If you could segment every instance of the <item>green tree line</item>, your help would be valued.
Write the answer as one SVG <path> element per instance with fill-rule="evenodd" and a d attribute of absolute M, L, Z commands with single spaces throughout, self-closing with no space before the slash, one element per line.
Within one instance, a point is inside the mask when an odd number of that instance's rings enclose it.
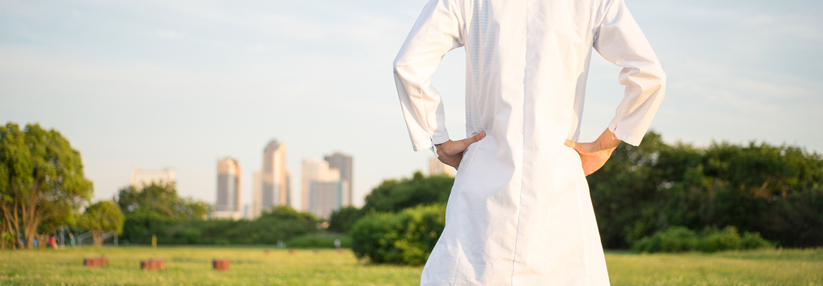
<path fill-rule="evenodd" d="M 680 143 L 670 145 L 663 142 L 659 133 L 649 132 L 639 147 L 623 144 L 613 154 L 611 159 L 602 169 L 588 177 L 593 202 L 603 243 L 606 248 L 628 248 L 639 239 L 675 226 L 682 226 L 696 231 L 708 228 L 733 226 L 742 231 L 757 233 L 783 247 L 813 247 L 823 245 L 823 159 L 818 153 L 810 153 L 797 146 L 775 146 L 764 143 L 741 145 L 726 143 L 713 143 L 704 149 Z"/>
<path fill-rule="evenodd" d="M 603 244 L 608 249 L 634 249 L 638 251 L 714 251 L 728 249 L 744 249 L 775 245 L 783 247 L 810 247 L 823 246 L 823 157 L 816 153 L 809 153 L 801 147 L 785 145 L 777 146 L 764 143 L 740 145 L 721 142 L 702 148 L 682 143 L 666 144 L 657 132 L 648 132 L 639 148 L 621 143 L 603 168 L 587 178 Z M 446 204 L 454 179 L 440 176 L 426 177 L 418 172 L 412 178 L 385 181 L 370 193 L 363 208 L 344 208 L 331 214 L 330 228 L 342 232 L 349 232 L 353 240 L 353 248 L 358 256 L 369 257 L 372 261 L 408 264 L 419 264 L 419 258 L 404 248 L 409 237 L 422 237 L 443 231 L 435 225 L 418 231 L 407 228 L 407 216 L 428 217 L 436 208 L 409 208 L 414 206 Z M 434 244 L 418 251 L 426 258 Z"/>
<path fill-rule="evenodd" d="M 609 249 L 634 249 L 639 251 L 694 250 L 709 251 L 770 245 L 785 247 L 814 247 L 823 245 L 823 157 L 797 146 L 750 143 L 739 145 L 722 142 L 703 147 L 680 143 L 666 144 L 658 133 L 649 132 L 639 147 L 622 144 L 602 169 L 587 178 L 604 246 Z M 272 244 L 318 233 L 319 218 L 284 206 L 270 209 L 256 220 L 206 220 L 209 208 L 206 203 L 178 196 L 174 184 L 161 183 L 121 188 L 114 199 L 89 205 L 93 190 L 91 182 L 85 178 L 80 155 L 59 132 L 31 124 L 22 127 L 10 122 L 0 129 L 0 248 L 31 248 L 34 240 L 45 241 L 45 236 L 65 224 L 93 232 L 98 245 L 104 232 L 115 231 L 131 242 L 148 244 L 154 234 L 164 244 Z M 356 254 L 378 262 L 419 264 L 426 259 L 443 228 L 443 214 L 454 179 L 446 176 L 427 176 L 417 171 L 411 178 L 385 180 L 368 195 L 362 208 L 346 207 L 334 212 L 329 221 L 329 231 L 350 234 Z M 301 239 L 305 245 L 312 240 L 332 240 L 336 235 Z"/>
<path fill-rule="evenodd" d="M 117 203 L 125 215 L 125 222 L 122 239 L 127 240 L 132 244 L 150 244 L 152 236 L 156 236 L 159 244 L 206 244 L 217 245 L 240 244 L 276 244 L 280 241 L 287 241 L 295 237 L 316 232 L 318 220 L 314 215 L 304 212 L 299 212 L 287 206 L 275 207 L 266 211 L 256 220 L 206 220 L 209 209 L 208 204 L 179 196 L 173 183 L 152 183 L 141 188 L 130 186 L 121 189 L 117 197 Z"/>

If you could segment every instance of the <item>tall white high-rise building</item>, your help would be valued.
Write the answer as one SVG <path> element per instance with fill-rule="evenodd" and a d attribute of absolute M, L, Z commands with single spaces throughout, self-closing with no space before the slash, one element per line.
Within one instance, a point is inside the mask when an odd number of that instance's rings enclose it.
<path fill-rule="evenodd" d="M 165 183 L 175 183 L 175 172 L 173 168 L 168 168 L 161 170 L 143 170 L 132 168 L 131 172 L 130 181 L 130 185 L 131 185 L 139 189 L 152 183 L 160 184 Z"/>
<path fill-rule="evenodd" d="M 339 170 L 342 183 L 345 187 L 345 192 L 342 193 L 341 204 L 343 207 L 353 205 L 353 160 L 352 156 L 344 154 L 340 152 L 334 152 L 333 154 L 324 156 L 324 160 L 328 163 L 330 168 L 334 168 Z"/>
<path fill-rule="evenodd" d="M 302 210 L 308 211 L 322 218 L 328 219 L 333 211 L 338 209 L 342 206 L 343 194 L 348 192 L 347 187 L 341 180 L 339 169 L 329 167 L 329 162 L 309 159 L 303 161 L 302 165 L 301 184 L 301 199 Z"/>
<path fill-rule="evenodd" d="M 253 184 L 253 200 L 251 209 L 251 217 L 255 218 L 259 217 L 261 213 L 270 209 L 275 206 L 291 205 L 290 186 L 291 174 L 286 168 L 286 152 L 287 148 L 286 144 L 280 143 L 275 140 L 271 140 L 265 147 L 263 153 L 263 163 L 262 170 L 254 172 Z"/>
<path fill-rule="evenodd" d="M 215 205 L 211 217 L 214 218 L 220 218 L 237 219 L 242 218 L 240 182 L 241 180 L 241 170 L 237 160 L 230 158 L 218 159 L 217 193 Z"/>
<path fill-rule="evenodd" d="M 436 157 L 431 157 L 429 160 L 429 176 L 436 175 L 440 175 L 444 174 L 451 177 L 455 177 L 456 170 L 452 167 L 443 163 Z"/>

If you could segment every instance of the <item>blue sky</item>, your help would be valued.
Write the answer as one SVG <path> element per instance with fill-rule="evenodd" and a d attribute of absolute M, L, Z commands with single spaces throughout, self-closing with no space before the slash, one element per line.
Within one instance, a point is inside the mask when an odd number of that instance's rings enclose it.
<path fill-rule="evenodd" d="M 401 114 L 390 65 L 425 1 L 62 1 L 0 1 L 0 6 L 0 120 L 23 124 L 33 122 L 61 131 L 82 154 L 87 176 L 95 183 L 95 199 L 107 199 L 128 182 L 131 167 L 147 169 L 176 168 L 179 193 L 214 203 L 216 190 L 216 159 L 227 156 L 238 158 L 243 172 L 242 187 L 244 204 L 251 200 L 251 173 L 262 165 L 262 150 L 270 138 L 288 143 L 288 166 L 295 174 L 294 197 L 298 197 L 301 160 L 340 151 L 354 155 L 354 184 L 356 204 L 383 179 L 407 177 L 415 170 L 425 170 L 430 152 L 413 153 Z M 668 74 L 668 92 L 652 126 L 669 142 L 681 141 L 703 146 L 714 140 L 744 143 L 752 140 L 804 146 L 811 151 L 823 152 L 823 57 L 820 52 L 823 45 L 823 1 L 668 1 L 626 0 L 630 9 L 649 39 Z M 595 54 L 589 77 L 581 140 L 592 140 L 607 126 L 623 93 L 617 81 L 618 69 Z M 448 53 L 432 81 L 445 97 L 448 127 L 454 140 L 464 136 L 463 92 L 465 55 L 461 49 Z"/>

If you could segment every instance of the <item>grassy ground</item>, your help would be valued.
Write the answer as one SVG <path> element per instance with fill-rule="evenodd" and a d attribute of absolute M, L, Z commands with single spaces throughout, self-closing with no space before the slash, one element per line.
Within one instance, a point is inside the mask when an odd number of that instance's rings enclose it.
<path fill-rule="evenodd" d="M 647 255 L 610 253 L 606 257 L 612 285 L 773 285 L 823 285 L 823 248 L 814 250 L 761 250 L 741 252 L 724 252 L 713 254 L 692 253 L 680 254 L 661 254 Z"/>
<path fill-rule="evenodd" d="M 340 254 L 332 250 L 296 250 L 294 256 L 283 250 L 274 250 L 268 255 L 260 248 L 163 247 L 156 249 L 140 247 L 118 248 L 96 248 L 91 247 L 61 250 L 0 251 L 0 285 L 146 285 L 405 285 L 418 284 L 422 267 L 377 266 L 358 263 L 350 251 Z M 823 285 L 823 249 L 811 250 L 762 250 L 747 252 L 729 252 L 714 254 L 666 254 L 644 255 L 617 253 L 607 253 L 607 259 L 612 285 Z M 139 269 L 139 261 L 148 258 L 161 258 L 166 260 L 167 268 L 161 271 L 143 271 Z M 109 266 L 104 268 L 88 268 L 82 266 L 82 257 L 102 256 L 109 258 Z M 227 272 L 211 271 L 211 261 L 214 257 L 231 259 L 231 269 Z"/>

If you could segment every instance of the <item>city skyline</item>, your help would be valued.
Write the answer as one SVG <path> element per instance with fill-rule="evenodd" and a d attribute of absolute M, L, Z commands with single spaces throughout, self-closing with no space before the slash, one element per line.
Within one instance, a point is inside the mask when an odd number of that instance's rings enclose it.
<path fill-rule="evenodd" d="M 293 188 L 292 173 L 284 161 L 287 156 L 287 144 L 276 140 L 270 140 L 263 152 L 263 168 L 252 171 L 253 194 L 250 201 L 244 202 L 241 197 L 242 192 L 240 187 L 243 176 L 239 161 L 229 156 L 217 160 L 217 170 L 216 197 L 214 201 L 207 201 L 213 208 L 211 218 L 224 219 L 228 218 L 235 219 L 243 218 L 252 219 L 259 217 L 261 213 L 275 206 L 286 205 L 301 211 L 313 212 L 320 217 L 328 218 L 332 211 L 344 206 L 352 206 L 352 193 L 353 157 L 340 151 L 336 151 L 324 156 L 322 161 L 314 159 L 303 159 L 302 175 L 299 188 Z M 158 178 L 162 179 L 162 175 L 173 177 L 173 169 L 167 169 L 162 172 L 158 171 L 142 171 L 150 178 Z M 285 174 L 284 185 L 279 183 L 278 177 L 282 179 Z M 134 180 L 136 169 L 132 169 L 132 182 Z M 278 194 L 279 191 L 287 192 L 282 195 Z M 296 196 L 291 192 L 299 192 Z"/>

